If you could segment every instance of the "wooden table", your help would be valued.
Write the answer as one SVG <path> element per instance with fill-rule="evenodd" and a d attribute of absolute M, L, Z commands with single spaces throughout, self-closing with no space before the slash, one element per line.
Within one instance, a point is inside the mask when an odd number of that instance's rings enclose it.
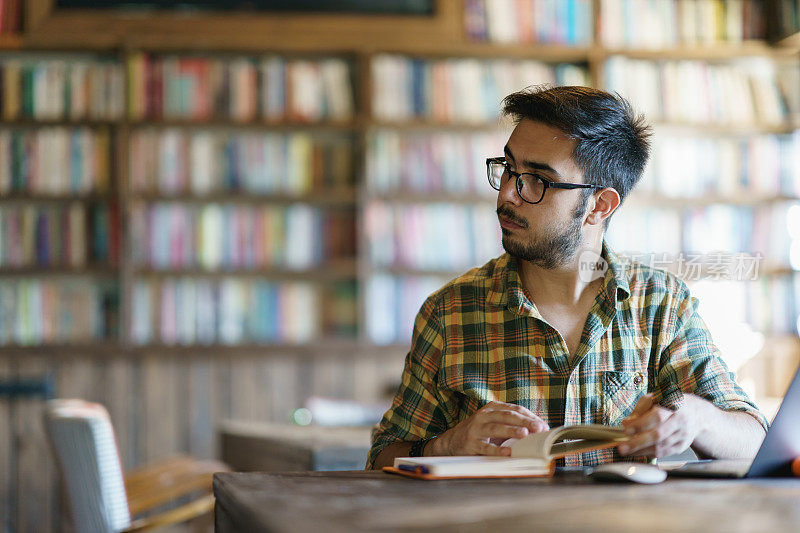
<path fill-rule="evenodd" d="M 593 482 L 579 473 L 560 473 L 553 479 L 466 480 L 420 481 L 377 472 L 344 472 L 250 473 L 221 473 L 214 476 L 214 492 L 216 496 L 216 532 L 252 531 L 332 533 L 342 531 L 410 531 L 507 532 L 520 531 L 631 532 L 755 532 L 800 531 L 800 479 L 722 480 L 692 479 L 670 479 L 659 485 L 643 485 Z"/>
<path fill-rule="evenodd" d="M 345 427 L 301 426 L 271 423 L 258 423 L 239 421 L 224 421 L 219 428 L 221 456 L 223 461 L 236 471 L 281 472 L 319 470 L 344 470 L 363 469 L 370 446 L 371 427 Z"/>

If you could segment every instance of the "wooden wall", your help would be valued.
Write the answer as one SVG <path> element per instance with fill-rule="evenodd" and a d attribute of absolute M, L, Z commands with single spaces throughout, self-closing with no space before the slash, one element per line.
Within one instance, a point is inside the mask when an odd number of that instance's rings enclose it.
<path fill-rule="evenodd" d="M 57 396 L 81 398 L 102 403 L 107 407 L 114 425 L 124 467 L 129 468 L 177 452 L 186 452 L 202 457 L 217 457 L 216 425 L 222 420 L 282 421 L 310 395 L 355 399 L 369 402 L 380 401 L 400 377 L 404 355 L 327 355 L 315 358 L 294 354 L 265 356 L 258 353 L 217 356 L 209 355 L 83 356 L 79 354 L 7 356 L 0 355 L 0 380 L 41 376 L 49 371 L 55 377 Z M 58 531 L 61 510 L 56 467 L 44 436 L 41 420 L 43 402 L 39 400 L 0 400 L 0 531 L 39 532 Z M 17 449 L 16 462 L 11 455 L 15 440 Z"/>

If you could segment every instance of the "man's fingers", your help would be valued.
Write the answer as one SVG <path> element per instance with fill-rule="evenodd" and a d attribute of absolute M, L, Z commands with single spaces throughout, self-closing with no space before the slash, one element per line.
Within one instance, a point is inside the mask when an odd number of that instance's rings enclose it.
<path fill-rule="evenodd" d="M 482 455 L 493 456 L 507 456 L 511 454 L 511 449 L 508 447 L 503 447 L 499 446 L 486 442 L 480 442 L 478 448 L 478 454 Z"/>
<path fill-rule="evenodd" d="M 513 438 L 522 438 L 528 435 L 529 431 L 527 428 L 518 426 L 491 422 L 482 426 L 478 431 L 476 437 L 481 440 L 488 439 L 496 439 L 500 438 L 504 439 Z"/>
<path fill-rule="evenodd" d="M 623 425 L 626 422 L 631 421 L 635 418 L 648 411 L 654 404 L 653 397 L 653 393 L 647 393 L 640 398 L 631 414 L 623 421 Z"/>
<path fill-rule="evenodd" d="M 642 452 L 656 444 L 656 436 L 652 430 L 640 434 L 617 447 L 618 450 L 621 455 L 632 455 L 634 456 L 643 455 Z"/>
<path fill-rule="evenodd" d="M 532 432 L 546 431 L 550 427 L 541 419 L 533 414 L 533 418 L 525 415 L 519 412 L 504 410 L 485 412 L 483 418 L 488 421 L 497 422 L 526 428 Z"/>
<path fill-rule="evenodd" d="M 674 413 L 669 410 L 658 406 L 654 406 L 648 411 L 632 419 L 628 419 L 624 424 L 625 429 L 627 434 L 634 434 L 646 431 L 661 425 Z"/>
<path fill-rule="evenodd" d="M 645 447 L 640 448 L 634 451 L 628 453 L 633 456 L 647 456 L 660 458 L 679 453 L 685 450 L 689 446 L 683 444 L 683 437 L 680 432 L 675 432 L 669 437 L 659 442 L 651 444 Z"/>
<path fill-rule="evenodd" d="M 666 423 L 639 434 L 638 434 L 619 446 L 618 447 L 619 452 L 624 455 L 652 455 L 655 448 L 662 447 L 666 444 L 680 439 L 680 427 L 676 424 Z"/>

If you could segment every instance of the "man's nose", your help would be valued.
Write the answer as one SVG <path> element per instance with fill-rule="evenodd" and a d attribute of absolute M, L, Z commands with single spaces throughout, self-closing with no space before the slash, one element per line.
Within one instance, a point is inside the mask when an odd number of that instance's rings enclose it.
<path fill-rule="evenodd" d="M 516 178 L 508 176 L 504 183 L 502 181 L 501 184 L 500 191 L 498 192 L 499 198 L 499 206 L 507 202 L 516 205 L 520 205 L 523 201 L 518 193 L 516 185 Z"/>

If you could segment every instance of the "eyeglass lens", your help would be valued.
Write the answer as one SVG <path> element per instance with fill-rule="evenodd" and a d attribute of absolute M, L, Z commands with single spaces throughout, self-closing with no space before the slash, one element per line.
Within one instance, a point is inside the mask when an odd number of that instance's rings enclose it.
<path fill-rule="evenodd" d="M 516 184 L 518 188 L 518 192 L 523 199 L 532 203 L 537 203 L 542 199 L 545 187 L 543 181 L 530 174 L 521 174 Z M 492 162 L 489 166 L 491 185 L 498 191 L 506 181 L 510 175 L 507 173 L 505 165 L 499 162 Z"/>

